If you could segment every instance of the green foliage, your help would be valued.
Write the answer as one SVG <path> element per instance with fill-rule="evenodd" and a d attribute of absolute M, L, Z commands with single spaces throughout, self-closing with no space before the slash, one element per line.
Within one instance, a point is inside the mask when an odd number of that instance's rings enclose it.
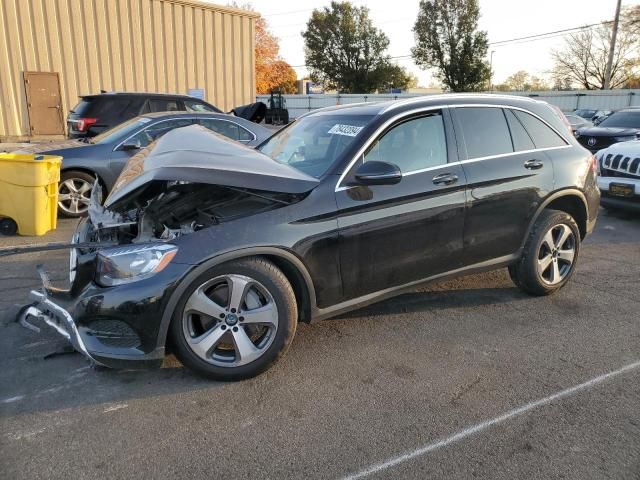
<path fill-rule="evenodd" d="M 437 75 L 446 88 L 454 92 L 477 91 L 486 86 L 490 75 L 490 70 L 485 60 L 488 47 L 487 32 L 477 30 L 480 11 L 477 0 L 421 0 L 418 17 L 414 26 L 416 45 L 412 50 L 412 56 L 419 66 L 437 69 Z"/>
<path fill-rule="evenodd" d="M 369 10 L 365 7 L 356 7 L 347 1 L 342 2 L 332 1 L 331 6 L 314 10 L 307 24 L 307 29 L 302 34 L 305 45 L 305 61 L 311 73 L 311 78 L 316 82 L 322 83 L 327 89 L 336 89 L 345 93 L 369 93 L 392 87 L 406 88 L 411 79 L 404 69 L 392 63 L 386 51 L 390 42 L 385 34 L 374 26 L 369 16 Z"/>

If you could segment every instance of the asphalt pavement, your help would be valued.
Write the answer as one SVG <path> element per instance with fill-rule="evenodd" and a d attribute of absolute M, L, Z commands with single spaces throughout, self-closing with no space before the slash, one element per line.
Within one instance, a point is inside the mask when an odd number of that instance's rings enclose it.
<path fill-rule="evenodd" d="M 28 290 L 39 285 L 35 265 L 45 263 L 55 281 L 64 286 L 67 274 L 67 252 L 38 253 L 0 259 L 0 479 L 198 478 L 261 479 L 422 478 L 640 479 L 640 217 L 602 212 L 595 233 L 583 244 L 577 272 L 569 285 L 553 297 L 532 298 L 515 289 L 504 270 L 433 285 L 337 318 L 301 327 L 286 358 L 260 377 L 238 383 L 219 383 L 200 379 L 169 356 L 163 368 L 155 371 L 94 370 L 80 354 L 64 352 L 65 342 L 50 330 L 35 333 L 16 324 L 11 316 L 12 305 L 26 302 Z M 64 221 L 45 241 L 67 241 L 75 222 Z M 39 239 L 17 237 L 0 239 L 0 246 L 33 243 Z"/>

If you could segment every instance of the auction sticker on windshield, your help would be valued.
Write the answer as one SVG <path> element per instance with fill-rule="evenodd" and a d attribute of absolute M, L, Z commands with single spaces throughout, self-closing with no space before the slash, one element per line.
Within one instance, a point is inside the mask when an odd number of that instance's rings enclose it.
<path fill-rule="evenodd" d="M 342 124 L 336 124 L 327 132 L 330 134 L 342 135 L 347 136 L 354 137 L 365 127 L 359 126 L 348 125 Z"/>

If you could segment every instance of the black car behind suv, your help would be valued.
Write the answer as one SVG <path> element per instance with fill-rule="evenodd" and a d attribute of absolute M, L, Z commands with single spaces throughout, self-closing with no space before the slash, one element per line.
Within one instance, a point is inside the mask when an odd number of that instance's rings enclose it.
<path fill-rule="evenodd" d="M 616 143 L 640 139 L 640 108 L 632 108 L 620 109 L 609 116 L 596 126 L 589 126 L 577 129 L 576 136 L 581 145 L 594 153 L 600 150 L 608 147 Z"/>
<path fill-rule="evenodd" d="M 600 199 L 594 157 L 578 143 L 554 109 L 544 102 L 510 96 L 486 95 L 443 95 L 384 103 L 350 105 L 311 112 L 284 128 L 253 150 L 194 126 L 172 130 L 151 147 L 132 158 L 103 205 L 94 204 L 74 235 L 71 262 L 71 288 L 67 291 L 48 287 L 31 293 L 34 302 L 27 312 L 65 330 L 76 348 L 100 364 L 113 367 L 160 363 L 168 343 L 185 365 L 215 379 L 247 378 L 265 370 L 287 351 L 299 323 L 327 318 L 413 288 L 425 282 L 505 267 L 518 287 L 532 295 L 548 295 L 561 289 L 574 274 L 582 240 L 594 229 Z"/>
<path fill-rule="evenodd" d="M 132 118 L 148 113 L 178 111 L 223 113 L 219 109 L 208 103 L 193 97 L 184 95 L 152 93 L 111 92 L 94 95 L 88 95 L 82 96 L 80 101 L 69 113 L 67 119 L 68 134 L 69 138 L 92 137 L 101 133 Z"/>

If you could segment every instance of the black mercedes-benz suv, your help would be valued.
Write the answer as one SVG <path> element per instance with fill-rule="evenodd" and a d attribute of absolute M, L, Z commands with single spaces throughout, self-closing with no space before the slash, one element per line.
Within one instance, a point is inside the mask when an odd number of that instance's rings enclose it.
<path fill-rule="evenodd" d="M 575 135 L 581 145 L 595 153 L 616 143 L 640 139 L 640 108 L 632 108 L 620 109 L 609 116 L 596 126 L 584 127 L 577 130 Z"/>
<path fill-rule="evenodd" d="M 423 283 L 507 266 L 515 285 L 533 295 L 548 295 L 562 288 L 574 273 L 582 241 L 594 228 L 599 201 L 594 157 L 578 144 L 555 111 L 547 103 L 509 96 L 485 95 L 442 95 L 383 103 L 350 105 L 319 110 L 301 117 L 253 150 L 194 125 L 172 131 L 131 159 L 103 206 L 94 201 L 72 240 L 70 290 L 52 288 L 43 273 L 44 289 L 31 292 L 32 303 L 24 315 L 39 317 L 66 335 L 76 348 L 97 363 L 112 367 L 160 364 L 168 345 L 186 366 L 215 379 L 249 378 L 267 369 L 288 350 L 298 323 L 323 319 L 392 296 Z"/>

